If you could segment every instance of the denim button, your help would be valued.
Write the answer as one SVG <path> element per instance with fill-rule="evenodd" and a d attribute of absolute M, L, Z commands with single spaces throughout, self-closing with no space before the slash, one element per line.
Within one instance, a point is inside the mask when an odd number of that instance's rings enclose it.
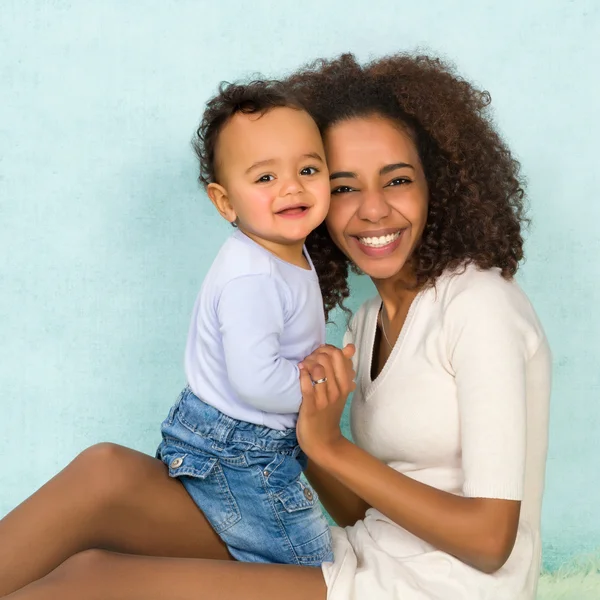
<path fill-rule="evenodd" d="M 179 468 L 183 463 L 183 459 L 180 457 L 176 457 L 170 464 L 170 468 L 175 469 Z"/>
<path fill-rule="evenodd" d="M 306 498 L 309 501 L 313 499 L 313 494 L 310 489 L 306 488 L 304 488 L 304 495 Z"/>

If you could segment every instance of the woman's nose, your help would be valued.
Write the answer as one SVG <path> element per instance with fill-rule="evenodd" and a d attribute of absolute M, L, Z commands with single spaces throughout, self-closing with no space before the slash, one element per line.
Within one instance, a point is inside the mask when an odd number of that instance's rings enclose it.
<path fill-rule="evenodd" d="M 372 190 L 363 192 L 358 211 L 358 215 L 361 219 L 373 222 L 377 222 L 389 215 L 390 208 L 386 201 L 383 191 L 379 190 Z"/>

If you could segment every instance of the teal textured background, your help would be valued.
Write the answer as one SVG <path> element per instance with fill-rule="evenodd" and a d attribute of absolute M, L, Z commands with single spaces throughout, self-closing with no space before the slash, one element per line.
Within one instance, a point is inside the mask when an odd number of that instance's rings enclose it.
<path fill-rule="evenodd" d="M 600 428 L 600 329 L 598 271 L 600 206 L 598 156 L 599 123 L 600 5 L 594 0 L 555 1 L 523 0 L 400 3 L 395 0 L 304 0 L 301 4 L 276 0 L 202 2 L 196 1 L 52 1 L 4 0 L 0 5 L 0 425 L 0 517 L 29 495 L 85 447 L 98 441 L 115 441 L 152 454 L 158 439 L 158 426 L 183 383 L 182 355 L 190 311 L 203 276 L 230 227 L 218 218 L 196 183 L 196 166 L 189 142 L 206 100 L 221 79 L 233 80 L 256 72 L 278 76 L 314 58 L 351 50 L 361 58 L 419 48 L 451 58 L 466 77 L 491 90 L 497 124 L 521 161 L 528 180 L 533 225 L 527 244 L 528 261 L 518 277 L 545 325 L 554 352 L 555 371 L 546 498 L 543 516 L 545 565 L 549 570 L 600 547 L 600 486 L 597 439 Z M 369 282 L 354 279 L 352 307 L 373 293 Z M 329 339 L 339 343 L 343 329 L 332 325 Z"/>

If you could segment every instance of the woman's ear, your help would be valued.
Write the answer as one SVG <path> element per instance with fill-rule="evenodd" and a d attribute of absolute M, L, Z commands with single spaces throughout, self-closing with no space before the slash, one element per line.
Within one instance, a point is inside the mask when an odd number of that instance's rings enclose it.
<path fill-rule="evenodd" d="M 206 191 L 211 201 L 223 218 L 225 218 L 228 222 L 233 223 L 237 220 L 237 215 L 229 199 L 226 189 L 222 186 L 216 183 L 210 183 L 207 187 Z"/>

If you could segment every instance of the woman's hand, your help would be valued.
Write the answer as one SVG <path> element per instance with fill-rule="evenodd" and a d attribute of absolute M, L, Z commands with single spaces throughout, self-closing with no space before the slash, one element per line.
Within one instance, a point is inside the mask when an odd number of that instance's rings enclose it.
<path fill-rule="evenodd" d="M 299 443 L 305 453 L 310 457 L 332 448 L 342 437 L 340 422 L 348 396 L 355 388 L 354 378 L 355 374 L 351 359 L 355 352 L 355 347 L 350 343 L 342 350 L 330 345 L 325 345 L 318 348 L 300 363 L 300 380 L 303 399 L 300 409 L 297 425 L 297 435 Z M 313 383 L 324 379 L 321 383 Z"/>

